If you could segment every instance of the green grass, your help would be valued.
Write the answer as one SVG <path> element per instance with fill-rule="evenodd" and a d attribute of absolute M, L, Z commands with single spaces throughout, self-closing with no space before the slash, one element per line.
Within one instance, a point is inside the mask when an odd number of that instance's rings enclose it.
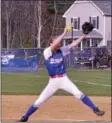
<path fill-rule="evenodd" d="M 36 73 L 2 73 L 1 78 L 2 76 L 2 94 L 24 94 L 39 95 L 43 89 L 44 89 L 48 82 L 49 78 L 46 71 L 40 71 Z M 93 95 L 106 96 L 110 96 L 111 94 L 111 71 L 79 71 L 72 69 L 68 69 L 67 73 L 71 80 L 77 85 L 79 89 L 88 95 Z M 61 91 L 56 92 L 56 95 L 69 95 L 68 93 L 61 90 Z M 84 82 L 89 82 L 89 84 L 87 83 Z M 109 85 L 107 86 L 105 86 L 105 85 Z M 96 85 L 97 84 L 98 82 L 98 85 Z M 92 84 L 90 83 L 94 83 Z M 104 85 L 103 87 L 103 83 Z M 94 84 L 95 83 L 95 86 Z"/>

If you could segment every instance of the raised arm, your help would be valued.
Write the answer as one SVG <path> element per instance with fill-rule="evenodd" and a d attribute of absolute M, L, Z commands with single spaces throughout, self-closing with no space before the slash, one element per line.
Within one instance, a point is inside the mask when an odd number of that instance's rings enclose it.
<path fill-rule="evenodd" d="M 55 39 L 53 40 L 50 47 L 51 47 L 51 51 L 54 51 L 56 47 L 60 44 L 63 38 L 67 31 L 67 28 L 65 28 L 63 33 Z"/>
<path fill-rule="evenodd" d="M 75 40 L 69 45 L 70 47 L 71 48 L 76 47 L 82 40 L 86 38 L 86 34 L 83 34 L 81 37 Z"/>
<path fill-rule="evenodd" d="M 85 37 L 86 39 L 86 35 L 90 33 L 94 28 L 94 27 L 91 23 L 87 22 L 85 22 L 82 26 L 82 30 L 83 34 L 80 38 L 74 41 L 72 41 L 74 42 L 70 44 L 70 48 L 77 46 Z"/>

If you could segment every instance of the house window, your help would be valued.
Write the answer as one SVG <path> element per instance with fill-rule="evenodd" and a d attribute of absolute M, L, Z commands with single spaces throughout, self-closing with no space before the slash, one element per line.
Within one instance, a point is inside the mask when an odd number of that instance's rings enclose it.
<path fill-rule="evenodd" d="M 100 43 L 101 41 L 97 39 L 93 39 L 92 41 L 92 45 L 93 47 L 97 47 Z"/>
<path fill-rule="evenodd" d="M 92 23 L 95 28 L 98 29 L 99 29 L 99 17 L 97 16 L 91 16 L 90 19 L 90 23 Z"/>
<path fill-rule="evenodd" d="M 78 17 L 75 17 L 71 18 L 71 24 L 73 28 L 74 29 L 78 29 L 79 31 L 80 27 L 80 18 Z"/>

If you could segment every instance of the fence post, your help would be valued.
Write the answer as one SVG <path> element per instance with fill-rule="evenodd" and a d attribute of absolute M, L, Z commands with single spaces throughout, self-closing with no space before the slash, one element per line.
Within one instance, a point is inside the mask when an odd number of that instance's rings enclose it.
<path fill-rule="evenodd" d="M 92 70 L 94 69 L 94 63 L 92 58 Z M 92 50 L 92 56 L 93 58 L 93 48 Z"/>

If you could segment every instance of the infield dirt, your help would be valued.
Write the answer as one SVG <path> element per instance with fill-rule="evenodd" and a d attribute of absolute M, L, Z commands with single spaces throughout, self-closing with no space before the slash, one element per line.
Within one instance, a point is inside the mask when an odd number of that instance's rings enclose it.
<path fill-rule="evenodd" d="M 48 121 L 57 122 L 62 121 L 66 122 L 75 121 L 106 121 L 110 122 L 111 120 L 111 97 L 99 97 L 101 96 L 95 97 L 90 97 L 93 101 L 98 106 L 102 109 L 106 111 L 106 113 L 103 117 L 99 117 L 94 114 L 87 106 L 83 105 L 81 101 L 78 100 L 72 96 L 54 96 L 48 100 L 45 104 L 40 107 L 38 111 L 37 111 L 30 117 L 29 121 L 36 122 Z M 26 111 L 29 107 L 35 100 L 35 99 L 39 97 L 36 96 L 24 95 L 2 95 L 2 122 L 6 122 L 17 121 Z"/>

